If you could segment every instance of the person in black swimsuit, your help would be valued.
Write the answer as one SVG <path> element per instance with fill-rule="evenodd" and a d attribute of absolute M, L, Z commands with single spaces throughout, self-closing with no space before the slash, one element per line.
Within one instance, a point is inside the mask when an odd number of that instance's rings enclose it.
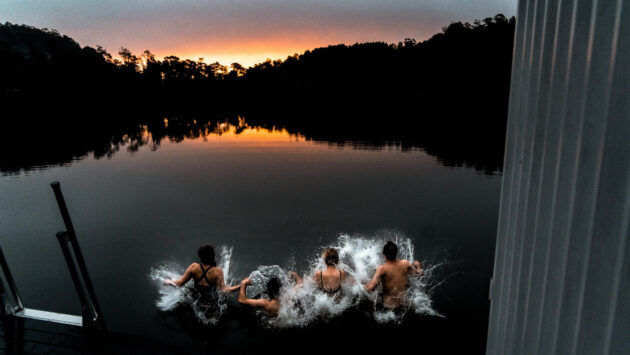
<path fill-rule="evenodd" d="M 210 245 L 206 244 L 201 246 L 198 250 L 198 255 L 200 259 L 200 263 L 192 263 L 178 280 L 165 279 L 163 283 L 179 287 L 184 285 L 192 278 L 194 282 L 194 293 L 200 304 L 206 307 L 217 306 L 220 294 L 220 292 L 227 293 L 235 291 L 239 289 L 241 285 L 230 286 L 226 286 L 224 280 L 224 274 L 222 269 L 216 265 L 214 248 Z"/>
<path fill-rule="evenodd" d="M 319 289 L 331 297 L 335 297 L 340 294 L 342 284 L 346 278 L 346 274 L 345 271 L 337 268 L 339 261 L 338 251 L 334 248 L 327 248 L 322 255 L 326 266 L 325 270 L 316 271 L 313 277 L 317 284 Z"/>

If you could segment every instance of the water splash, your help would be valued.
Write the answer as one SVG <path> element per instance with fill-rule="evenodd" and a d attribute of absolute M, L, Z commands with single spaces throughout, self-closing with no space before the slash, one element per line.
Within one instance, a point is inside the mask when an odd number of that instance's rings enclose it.
<path fill-rule="evenodd" d="M 266 294 L 266 284 L 271 278 L 276 277 L 280 279 L 282 285 L 288 285 L 289 281 L 287 274 L 279 265 L 272 265 L 270 266 L 260 266 L 248 276 L 251 280 L 251 284 L 247 287 L 246 292 L 247 297 L 251 298 L 265 296 Z"/>
<path fill-rule="evenodd" d="M 167 263 L 154 268 L 152 268 L 148 277 L 155 282 L 158 287 L 159 296 L 156 305 L 161 311 L 173 311 L 184 299 L 184 288 L 179 288 L 168 285 L 163 285 L 163 280 L 168 279 L 176 279 L 180 277 L 180 271 L 174 271 L 177 270 L 183 270 L 186 269 L 177 264 L 173 263 Z"/>
<path fill-rule="evenodd" d="M 262 293 L 270 277 L 279 277 L 283 285 L 280 296 L 280 309 L 277 317 L 267 319 L 268 325 L 276 327 L 303 327 L 315 321 L 329 319 L 340 315 L 349 310 L 360 306 L 361 300 L 368 299 L 374 306 L 378 301 L 378 290 L 370 293 L 365 290 L 363 285 L 370 281 L 377 267 L 384 263 L 382 248 L 387 239 L 394 241 L 399 247 L 398 258 L 414 261 L 414 246 L 410 239 L 394 232 L 383 232 L 379 235 L 367 237 L 344 235 L 339 236 L 336 242 L 328 246 L 337 249 L 340 261 L 338 267 L 346 272 L 348 276 L 342 286 L 342 291 L 338 297 L 331 297 L 319 289 L 318 285 L 313 276 L 318 270 L 322 270 L 326 267 L 321 257 L 317 254 L 310 260 L 308 269 L 303 275 L 304 283 L 299 286 L 289 277 L 287 271 L 277 265 L 262 266 L 250 274 L 252 282 L 247 291 L 249 297 Z M 442 316 L 433 309 L 430 295 L 425 292 L 426 281 L 430 279 L 434 270 L 441 265 L 425 267 L 423 277 L 411 277 L 405 296 L 405 310 L 402 314 L 373 307 L 374 319 L 380 322 L 401 322 L 406 311 L 421 315 Z"/>
<path fill-rule="evenodd" d="M 226 285 L 231 285 L 232 281 L 230 270 L 233 247 L 221 246 L 219 248 L 219 255 L 218 266 L 222 268 L 224 273 L 224 281 Z"/>
<path fill-rule="evenodd" d="M 423 265 L 424 272 L 423 276 L 410 278 L 405 297 L 406 301 L 403 314 L 377 308 L 379 290 L 367 292 L 362 285 L 370 281 L 377 267 L 384 263 L 382 248 L 386 240 L 393 240 L 399 247 L 398 258 L 414 261 L 414 246 L 410 238 L 395 232 L 386 231 L 374 236 L 340 235 L 336 241 L 327 247 L 337 248 L 339 255 L 339 268 L 345 271 L 348 276 L 342 286 L 342 290 L 337 297 L 331 297 L 321 290 L 312 276 L 319 270 L 326 269 L 318 250 L 309 261 L 307 269 L 302 275 L 304 281 L 300 286 L 287 274 L 295 263 L 291 262 L 284 268 L 278 265 L 260 266 L 249 275 L 251 282 L 246 291 L 248 297 L 267 297 L 265 292 L 267 281 L 273 277 L 278 277 L 283 285 L 279 296 L 280 306 L 278 317 L 263 317 L 263 322 L 270 327 L 304 327 L 316 321 L 324 321 L 341 315 L 345 312 L 358 309 L 367 303 L 373 306 L 370 310 L 377 322 L 401 322 L 405 313 L 411 312 L 420 315 L 441 316 L 433 307 L 427 284 L 440 285 L 432 279 L 435 271 L 443 265 Z M 224 298 L 219 301 L 219 314 L 208 317 L 201 312 L 191 296 L 190 287 L 176 288 L 165 286 L 158 286 L 160 296 L 156 304 L 162 311 L 169 311 L 182 304 L 191 305 L 200 321 L 207 324 L 216 324 L 219 318 L 226 310 L 226 303 Z M 152 280 L 161 280 L 180 276 L 174 270 L 184 270 L 176 264 L 166 264 L 151 271 Z M 219 265 L 223 268 L 226 284 L 231 282 L 230 267 L 232 259 L 232 247 L 221 247 Z"/>
<path fill-rule="evenodd" d="M 214 302 L 210 305 L 200 303 L 198 298 L 193 289 L 193 283 L 189 281 L 185 287 L 175 287 L 172 285 L 163 285 L 164 279 L 178 279 L 186 268 L 176 263 L 169 262 L 150 269 L 149 278 L 154 281 L 157 287 L 159 295 L 156 305 L 161 311 L 173 311 L 182 306 L 190 306 L 196 317 L 201 323 L 208 324 L 216 324 L 227 309 L 226 301 L 226 297 L 220 293 Z M 223 269 L 225 282 L 229 285 L 230 278 L 230 267 L 233 247 L 219 246 L 219 258 L 216 265 Z"/>

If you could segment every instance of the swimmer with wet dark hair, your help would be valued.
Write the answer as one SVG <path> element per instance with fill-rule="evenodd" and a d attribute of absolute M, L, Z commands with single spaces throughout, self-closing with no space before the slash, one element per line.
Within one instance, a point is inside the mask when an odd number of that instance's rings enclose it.
<path fill-rule="evenodd" d="M 231 286 L 226 286 L 224 280 L 224 271 L 216 264 L 214 248 L 211 245 L 207 244 L 201 246 L 198 250 L 198 254 L 200 262 L 191 264 L 180 278 L 175 280 L 168 279 L 164 280 L 164 284 L 178 287 L 182 287 L 192 278 L 194 282 L 194 287 L 192 291 L 193 297 L 197 300 L 199 305 L 207 317 L 217 317 L 221 314 L 220 305 L 222 297 L 221 293 L 227 293 L 235 291 L 240 287 L 239 285 Z"/>
<path fill-rule="evenodd" d="M 413 264 L 406 260 L 397 260 L 398 247 L 392 241 L 388 241 L 383 248 L 383 254 L 385 257 L 385 263 L 377 268 L 374 276 L 370 282 L 365 285 L 365 289 L 370 292 L 374 291 L 380 283 L 382 286 L 382 303 L 379 305 L 386 310 L 400 311 L 404 306 L 404 297 L 408 281 L 408 276 L 413 275 L 419 276 L 423 274 L 423 270 L 419 261 L 414 261 Z"/>
<path fill-rule="evenodd" d="M 274 317 L 278 315 L 279 307 L 279 301 L 278 299 L 282 285 L 280 280 L 276 277 L 272 277 L 267 283 L 267 293 L 270 299 L 251 299 L 246 296 L 246 288 L 251 282 L 251 278 L 243 279 L 240 285 L 240 289 L 238 299 L 239 304 L 262 310 L 269 316 Z"/>
<path fill-rule="evenodd" d="M 198 249 L 199 263 L 192 263 L 181 277 L 175 280 L 168 279 L 164 280 L 164 284 L 180 287 L 184 285 L 191 279 L 194 281 L 195 289 L 204 294 L 213 291 L 232 292 L 238 290 L 241 285 L 230 286 L 226 286 L 224 280 L 224 274 L 222 268 L 218 267 L 216 263 L 214 249 L 210 244 L 205 244 Z"/>

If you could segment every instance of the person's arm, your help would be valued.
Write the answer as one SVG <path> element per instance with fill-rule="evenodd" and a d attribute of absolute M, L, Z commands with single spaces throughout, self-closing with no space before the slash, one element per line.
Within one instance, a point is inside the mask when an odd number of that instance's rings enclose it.
<path fill-rule="evenodd" d="M 251 280 L 247 278 L 240 283 L 240 289 L 238 299 L 239 304 L 245 305 L 249 306 L 253 308 L 264 308 L 269 301 L 265 299 L 251 299 L 247 298 L 246 293 L 246 287 L 250 284 Z"/>
<path fill-rule="evenodd" d="M 240 289 L 240 284 L 237 284 L 237 285 L 225 287 L 223 290 L 223 292 L 228 293 L 233 292 Z"/>
<path fill-rule="evenodd" d="M 345 270 L 341 270 L 342 272 L 342 283 L 344 283 L 348 285 L 353 285 L 356 281 L 352 275 L 348 274 Z"/>
<path fill-rule="evenodd" d="M 240 284 L 239 284 L 232 286 L 227 286 L 225 285 L 224 276 L 223 270 L 221 268 L 217 268 L 218 274 L 218 279 L 217 281 L 218 285 L 217 285 L 219 290 L 225 293 L 229 293 L 237 290 L 240 288 Z"/>
<path fill-rule="evenodd" d="M 178 287 L 182 286 L 192 278 L 192 270 L 195 264 L 194 263 L 189 266 L 185 272 L 180 278 L 176 280 L 168 279 L 164 280 L 164 284 L 170 285 L 174 285 Z"/>
<path fill-rule="evenodd" d="M 372 292 L 378 285 L 381 280 L 382 274 L 382 267 L 379 266 L 376 270 L 375 274 L 371 281 L 363 287 L 369 292 Z"/>
<path fill-rule="evenodd" d="M 412 272 L 417 275 L 420 276 L 423 274 L 423 271 L 421 263 L 417 260 L 413 262 L 412 267 Z"/>
<path fill-rule="evenodd" d="M 289 273 L 289 276 L 295 281 L 296 285 L 296 286 L 300 286 L 303 282 L 302 278 L 297 274 L 298 273 L 293 271 Z"/>
<path fill-rule="evenodd" d="M 323 287 L 322 283 L 321 285 L 322 275 L 323 271 L 317 271 L 313 274 L 312 278 L 318 286 L 319 287 Z"/>

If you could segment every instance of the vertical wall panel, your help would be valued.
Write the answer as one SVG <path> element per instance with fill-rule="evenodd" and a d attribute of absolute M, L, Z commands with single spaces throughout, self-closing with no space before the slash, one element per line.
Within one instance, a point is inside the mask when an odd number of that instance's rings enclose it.
<path fill-rule="evenodd" d="M 559 233 L 568 223 L 568 217 L 569 211 L 565 208 L 571 187 L 566 175 L 573 165 L 571 138 L 565 138 L 575 131 L 575 121 L 566 113 L 574 109 L 575 105 L 569 102 L 570 93 L 576 93 L 575 77 L 570 77 L 571 72 L 575 75 L 575 67 L 571 60 L 574 21 L 576 12 L 576 4 L 574 0 L 562 0 L 559 11 L 557 22 L 554 61 L 556 79 L 553 83 L 557 86 L 551 91 L 553 96 L 549 103 L 549 113 L 547 117 L 551 125 L 558 125 L 557 135 L 550 139 L 555 140 L 553 148 L 549 147 L 550 155 L 548 162 L 553 162 L 554 170 L 550 181 L 546 181 L 545 185 L 553 185 L 548 216 L 550 220 L 549 225 L 540 231 L 540 238 L 547 241 L 547 252 L 544 269 L 540 273 L 542 288 L 542 306 L 539 311 L 541 319 L 539 324 L 527 324 L 531 327 L 537 327 L 532 344 L 527 344 L 533 353 L 536 348 L 541 354 L 543 349 L 549 349 L 554 346 L 555 332 L 549 330 L 557 327 L 557 323 L 560 298 L 557 288 L 561 283 L 566 257 L 567 233 Z"/>
<path fill-rule="evenodd" d="M 535 208 L 535 219 L 532 224 L 534 229 L 533 235 L 534 239 L 528 267 L 527 295 L 525 296 L 528 301 L 524 310 L 525 319 L 520 334 L 521 339 L 520 350 L 526 354 L 535 353 L 540 335 L 540 326 L 543 308 L 544 290 L 546 283 L 546 271 L 550 249 L 549 229 L 553 220 L 553 215 L 557 185 L 555 178 L 557 174 L 557 162 L 562 124 L 564 120 L 561 114 L 566 106 L 565 96 L 566 90 L 565 73 L 567 40 L 559 36 L 559 30 L 564 23 L 560 22 L 564 7 L 572 1 L 552 1 L 548 5 L 545 35 L 546 58 L 551 62 L 542 64 L 549 71 L 543 75 L 548 79 L 548 93 L 542 95 L 538 113 L 542 116 L 545 123 L 541 162 L 542 166 L 539 173 L 539 186 L 537 198 L 538 202 Z M 550 119 L 550 115 L 559 119 Z M 530 327 L 535 330 L 529 332 Z"/>
<path fill-rule="evenodd" d="M 630 0 L 521 0 L 518 9 L 504 173 L 491 298 L 491 307 L 487 354 L 630 354 L 630 269 L 629 240 L 630 211 Z"/>
<path fill-rule="evenodd" d="M 616 284 L 614 284 L 612 292 L 615 296 L 612 302 L 609 315 L 612 319 L 606 330 L 606 351 L 615 354 L 630 353 L 630 301 L 630 250 L 630 179 L 627 165 L 625 165 L 626 171 L 625 204 L 622 213 L 626 219 L 619 231 L 623 244 L 617 249 L 617 264 L 614 271 Z M 610 125 L 619 127 L 611 133 L 610 141 L 618 145 L 610 148 L 625 155 L 626 163 L 630 162 L 630 158 L 626 155 L 630 152 L 630 130 L 626 125 L 630 118 L 628 114 L 630 110 L 630 70 L 623 70 L 630 62 L 630 14 L 630 0 L 626 0 L 621 3 L 619 22 L 619 30 L 616 49 L 616 72 L 614 78 L 614 86 L 610 116 L 614 118 Z M 619 195 L 624 194 L 623 190 L 619 189 Z"/>
<path fill-rule="evenodd" d="M 510 223 L 507 223 L 507 233 L 511 248 L 508 252 L 509 264 L 504 280 L 506 291 L 506 297 L 510 299 L 517 299 L 518 285 L 521 262 L 512 262 L 521 258 L 523 241 L 518 236 L 522 221 L 519 217 L 519 212 L 526 208 L 529 179 L 528 168 L 531 160 L 525 158 L 529 157 L 525 152 L 532 146 L 527 144 L 532 138 L 532 131 L 535 123 L 527 119 L 515 121 L 518 140 L 514 141 L 516 152 L 514 158 L 514 169 L 513 186 L 519 186 L 514 190 L 515 194 L 510 211 Z M 528 117 L 530 110 L 529 104 L 532 86 L 536 84 L 535 80 L 524 80 L 524 78 L 531 78 L 536 74 L 532 66 L 532 61 L 536 59 L 533 53 L 537 49 L 533 45 L 538 42 L 535 37 L 541 32 L 539 28 L 541 12 L 537 5 L 541 0 L 531 0 L 527 2 L 527 21 L 526 19 L 523 47 L 520 102 L 518 109 L 514 114 L 518 117 Z M 513 338 L 516 302 L 504 304 L 499 328 L 500 332 L 499 337 L 509 339 Z M 505 341 L 499 349 L 502 354 L 509 350 L 505 348 Z"/>
<path fill-rule="evenodd" d="M 506 236 L 497 241 L 493 280 L 490 290 L 491 298 L 501 298 L 507 290 L 506 274 L 509 265 L 508 252 L 512 249 L 511 244 L 512 240 L 507 237 L 507 222 L 498 226 L 498 234 Z M 515 45 L 513 56 L 513 61 L 519 65 L 514 65 L 512 72 L 510 92 L 511 92 L 509 107 L 510 117 L 514 116 L 520 104 L 522 76 L 522 62 L 524 57 L 523 44 L 525 31 L 524 29 L 525 21 L 519 21 L 516 26 Z M 504 167 L 505 171 L 502 181 L 502 191 L 500 205 L 499 220 L 510 219 L 512 202 L 516 199 L 513 195 L 514 189 L 505 190 L 505 186 L 511 186 L 515 175 L 516 148 L 514 143 L 506 146 Z M 501 328 L 497 326 L 489 329 L 487 347 L 488 351 L 494 353 L 498 352 L 498 346 L 502 344 L 496 340 L 502 337 Z M 499 324 L 504 318 L 500 316 L 505 312 L 501 308 L 503 304 L 499 304 L 490 311 L 490 323 Z M 518 139 L 517 125 L 509 125 L 506 135 L 508 141 L 513 142 Z M 524 13 L 527 6 L 527 1 L 520 1 L 518 13 Z"/>

